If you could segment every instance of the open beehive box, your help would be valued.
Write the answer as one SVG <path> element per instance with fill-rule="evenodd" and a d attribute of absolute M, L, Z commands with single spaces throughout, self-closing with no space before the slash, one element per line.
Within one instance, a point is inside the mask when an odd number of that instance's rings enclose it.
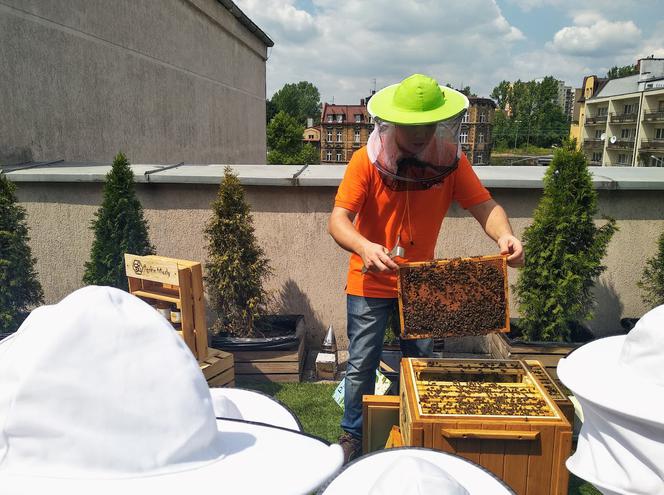
<path fill-rule="evenodd" d="M 517 494 L 530 495 L 567 493 L 568 475 L 564 463 L 571 451 L 572 429 L 564 415 L 541 383 L 521 361 L 509 360 L 438 359 L 404 358 L 401 364 L 401 389 L 399 419 L 401 435 L 405 445 L 427 447 L 455 454 L 475 462 L 491 471 L 514 489 Z"/>
<path fill-rule="evenodd" d="M 509 303 L 506 256 L 483 256 L 400 264 L 398 271 L 398 287 L 399 309 L 401 324 L 401 337 L 409 339 L 432 337 L 440 338 L 456 336 L 483 335 L 494 332 L 509 332 Z"/>

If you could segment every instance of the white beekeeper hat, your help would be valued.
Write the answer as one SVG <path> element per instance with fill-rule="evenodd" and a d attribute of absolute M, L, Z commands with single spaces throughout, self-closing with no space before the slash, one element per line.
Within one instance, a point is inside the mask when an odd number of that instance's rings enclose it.
<path fill-rule="evenodd" d="M 515 493 L 491 473 L 480 466 L 461 457 L 429 449 L 412 447 L 403 447 L 378 451 L 359 458 L 344 467 L 342 471 L 324 487 L 319 490 L 319 495 L 341 495 L 356 494 L 379 495 L 506 495 Z"/>
<path fill-rule="evenodd" d="M 584 419 L 575 454 L 567 460 L 567 466 L 571 472 L 595 485 L 605 494 L 627 494 L 664 495 L 664 304 L 652 310 L 642 317 L 628 335 L 604 338 L 584 345 L 559 362 L 557 370 L 559 378 L 575 395 L 582 407 Z"/>
<path fill-rule="evenodd" d="M 85 494 L 161 494 L 197 492 L 215 487 L 222 493 L 306 494 L 313 490 L 340 469 L 343 456 L 340 447 L 294 431 L 241 420 L 216 419 L 209 390 L 196 360 L 172 327 L 150 306 L 128 293 L 108 287 L 88 287 L 78 290 L 55 305 L 35 309 L 16 333 L 0 343 L 0 485 L 3 495 L 50 493 Z"/>

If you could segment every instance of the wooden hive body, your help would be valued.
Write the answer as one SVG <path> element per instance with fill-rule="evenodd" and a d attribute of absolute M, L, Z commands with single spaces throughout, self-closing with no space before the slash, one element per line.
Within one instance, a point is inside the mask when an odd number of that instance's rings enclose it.
<path fill-rule="evenodd" d="M 401 363 L 401 392 L 399 418 L 401 435 L 404 445 L 432 448 L 464 457 L 483 466 L 508 484 L 518 495 L 554 495 L 567 493 L 569 474 L 564 464 L 571 451 L 572 428 L 562 412 L 540 383 L 520 361 L 426 359 L 406 358 Z M 463 413 L 459 408 L 464 403 L 470 404 L 466 408 L 490 408 L 516 409 L 520 415 Z M 442 404 L 440 413 L 430 413 L 434 403 Z M 443 391 L 439 396 L 426 391 L 440 386 Z"/>

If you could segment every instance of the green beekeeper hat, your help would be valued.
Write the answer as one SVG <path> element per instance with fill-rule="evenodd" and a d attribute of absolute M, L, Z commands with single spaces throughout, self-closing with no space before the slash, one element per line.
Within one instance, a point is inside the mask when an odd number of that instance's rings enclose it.
<path fill-rule="evenodd" d="M 420 74 L 414 74 L 405 79 L 401 83 L 388 86 L 379 91 L 369 99 L 367 110 L 371 115 L 385 121 L 405 125 L 417 125 L 428 124 L 448 120 L 463 114 L 469 106 L 469 101 L 465 95 L 448 87 L 441 86 L 433 78 Z"/>

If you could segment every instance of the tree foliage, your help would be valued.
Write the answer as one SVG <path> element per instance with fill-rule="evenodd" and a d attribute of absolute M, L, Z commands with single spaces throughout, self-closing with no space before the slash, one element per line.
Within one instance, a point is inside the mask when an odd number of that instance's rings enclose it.
<path fill-rule="evenodd" d="M 273 164 L 284 164 L 288 165 L 303 164 L 312 164 L 319 163 L 319 157 L 317 151 L 311 144 L 303 142 L 304 127 L 298 124 L 296 120 L 291 116 L 280 110 L 267 126 L 268 163 Z"/>
<path fill-rule="evenodd" d="M 558 103 L 558 85 L 555 79 L 549 76 L 539 82 L 535 81 L 524 82 L 519 80 L 515 82 L 502 81 L 492 90 L 491 97 L 496 101 L 498 108 L 495 117 L 493 131 L 493 137 L 496 147 L 519 147 L 523 145 L 533 145 L 541 147 L 549 147 L 553 145 L 561 145 L 563 141 L 569 134 L 569 123 L 563 109 Z"/>
<path fill-rule="evenodd" d="M 263 284 L 266 279 L 271 273 L 269 262 L 255 237 L 253 222 L 249 206 L 245 199 L 243 189 L 237 176 L 227 167 L 216 198 L 212 205 L 213 214 L 205 229 L 205 235 L 208 245 L 208 258 L 205 280 L 211 306 L 218 317 L 212 327 L 216 334 L 221 331 L 234 335 L 247 337 L 254 335 L 254 320 L 264 313 L 267 297 Z"/>
<path fill-rule="evenodd" d="M 271 97 L 270 103 L 273 107 L 274 115 L 283 112 L 294 118 L 299 125 L 305 126 L 308 118 L 313 118 L 316 123 L 319 121 L 321 109 L 319 90 L 312 83 L 305 81 L 301 81 L 297 83 L 290 83 L 286 84 Z"/>
<path fill-rule="evenodd" d="M 638 283 L 639 288 L 641 288 L 643 292 L 642 298 L 645 303 L 651 307 L 655 307 L 664 304 L 664 231 L 658 239 L 658 249 L 656 254 L 647 261 L 641 279 Z"/>
<path fill-rule="evenodd" d="M 611 67 L 607 73 L 607 79 L 614 79 L 632 75 L 638 74 L 639 71 L 636 65 L 627 65 L 625 66 L 615 66 Z"/>
<path fill-rule="evenodd" d="M 32 257 L 29 240 L 25 209 L 19 205 L 15 192 L 17 188 L 4 174 L 0 173 L 0 333 L 12 332 L 20 326 L 26 313 L 33 307 L 43 302 L 43 292 L 34 267 L 36 259 Z"/>
<path fill-rule="evenodd" d="M 86 264 L 83 280 L 84 284 L 110 286 L 126 290 L 128 289 L 124 260 L 124 253 L 143 255 L 155 254 L 154 248 L 149 240 L 148 229 L 141 204 L 136 195 L 133 174 L 128 161 L 123 153 L 117 153 L 104 185 L 102 203 L 91 226 L 94 236 L 90 259 Z"/>
<path fill-rule="evenodd" d="M 527 228 L 523 237 L 525 248 L 525 265 L 514 288 L 521 317 L 520 324 L 524 339 L 534 341 L 570 341 L 571 334 L 570 330 L 575 323 L 592 317 L 592 306 L 594 302 L 592 291 L 595 280 L 606 269 L 601 263 L 611 239 L 617 229 L 615 219 L 608 219 L 602 227 L 596 226 L 593 217 L 598 213 L 597 196 L 594 190 L 584 154 L 580 151 L 575 150 L 572 143 L 567 142 L 563 148 L 556 150 L 553 160 L 545 174 L 543 196 L 535 210 L 532 225 Z"/>

